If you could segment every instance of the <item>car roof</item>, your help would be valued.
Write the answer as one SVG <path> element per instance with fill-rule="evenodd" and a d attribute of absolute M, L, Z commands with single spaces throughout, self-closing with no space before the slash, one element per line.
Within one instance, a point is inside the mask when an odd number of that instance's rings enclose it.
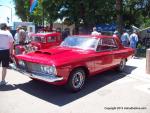
<path fill-rule="evenodd" d="M 60 33 L 56 32 L 44 32 L 40 33 L 32 33 L 31 36 L 60 36 Z"/>
<path fill-rule="evenodd" d="M 85 38 L 83 37 L 87 38 L 85 37 L 89 38 L 93 38 L 102 39 L 107 38 L 111 38 L 115 39 L 119 48 L 123 48 L 123 45 L 122 45 L 120 40 L 119 37 L 111 35 L 107 36 L 109 35 L 74 35 L 72 36 L 77 36 Z"/>
<path fill-rule="evenodd" d="M 87 38 L 85 37 L 98 38 L 112 38 L 114 36 L 103 35 L 72 35 L 75 36 L 84 37 Z M 114 37 L 114 38 L 115 38 L 116 37 Z"/>

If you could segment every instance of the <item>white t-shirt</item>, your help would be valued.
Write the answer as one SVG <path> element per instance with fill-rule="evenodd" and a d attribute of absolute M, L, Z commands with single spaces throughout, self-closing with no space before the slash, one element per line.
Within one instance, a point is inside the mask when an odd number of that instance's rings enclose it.
<path fill-rule="evenodd" d="M 3 50 L 10 49 L 11 46 L 14 40 L 12 35 L 8 30 L 4 31 L 6 30 L 0 30 L 0 50 Z"/>
<path fill-rule="evenodd" d="M 100 35 L 102 34 L 96 31 L 94 31 L 90 34 L 93 35 Z"/>
<path fill-rule="evenodd" d="M 18 32 L 17 32 L 14 37 L 16 43 L 19 43 L 19 36 Z"/>

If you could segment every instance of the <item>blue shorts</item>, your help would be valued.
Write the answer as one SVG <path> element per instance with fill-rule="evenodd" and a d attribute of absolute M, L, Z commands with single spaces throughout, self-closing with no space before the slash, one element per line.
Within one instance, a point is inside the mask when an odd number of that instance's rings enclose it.
<path fill-rule="evenodd" d="M 9 67 L 10 55 L 8 48 L 7 50 L 0 50 L 0 65 L 2 62 L 2 67 Z"/>

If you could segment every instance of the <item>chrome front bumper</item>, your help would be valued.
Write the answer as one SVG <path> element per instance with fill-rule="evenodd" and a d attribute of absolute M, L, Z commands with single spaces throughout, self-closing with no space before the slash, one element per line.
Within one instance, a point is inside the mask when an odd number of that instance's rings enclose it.
<path fill-rule="evenodd" d="M 54 75 L 42 75 L 42 76 L 38 74 L 35 74 L 27 72 L 21 69 L 16 67 L 15 65 L 11 64 L 10 67 L 15 70 L 16 70 L 21 73 L 29 77 L 41 80 L 47 82 L 57 82 L 63 80 L 63 77 L 58 77 Z"/>

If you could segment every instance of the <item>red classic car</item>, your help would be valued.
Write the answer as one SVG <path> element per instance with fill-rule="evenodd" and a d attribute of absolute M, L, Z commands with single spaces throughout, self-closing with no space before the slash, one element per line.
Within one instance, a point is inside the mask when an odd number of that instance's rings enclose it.
<path fill-rule="evenodd" d="M 26 53 L 37 50 L 42 49 L 51 48 L 49 47 L 58 46 L 62 41 L 61 34 L 57 32 L 49 32 L 45 33 L 34 33 L 30 34 L 30 35 L 27 41 L 30 41 L 30 43 L 20 44 L 22 45 L 18 44 L 16 45 L 15 50 L 15 55 L 22 54 L 22 53 Z"/>
<path fill-rule="evenodd" d="M 45 32 L 41 33 L 34 33 L 30 34 L 28 38 L 25 42 L 24 44 L 20 44 L 16 43 L 15 46 L 14 53 L 12 58 L 12 62 L 15 63 L 10 65 L 11 67 L 15 67 L 13 66 L 15 65 L 17 60 L 16 55 L 23 54 L 24 54 L 38 50 L 43 49 L 49 48 L 60 45 L 61 41 L 62 43 L 62 38 L 60 33 L 56 32 Z"/>
<path fill-rule="evenodd" d="M 117 37 L 99 35 L 101 36 L 83 35 L 79 35 L 75 36 L 70 36 L 65 39 L 61 44 L 61 45 L 54 48 L 40 50 L 30 53 L 23 55 L 18 55 L 17 58 L 18 58 L 17 67 L 18 69 L 26 74 L 33 79 L 42 81 L 47 82 L 51 84 L 58 85 L 67 85 L 70 90 L 75 91 L 79 91 L 84 85 L 85 81 L 88 76 L 92 76 L 109 69 L 116 68 L 121 71 L 124 69 L 127 60 L 133 56 L 134 52 L 132 48 L 124 47 L 122 45 Z"/>

